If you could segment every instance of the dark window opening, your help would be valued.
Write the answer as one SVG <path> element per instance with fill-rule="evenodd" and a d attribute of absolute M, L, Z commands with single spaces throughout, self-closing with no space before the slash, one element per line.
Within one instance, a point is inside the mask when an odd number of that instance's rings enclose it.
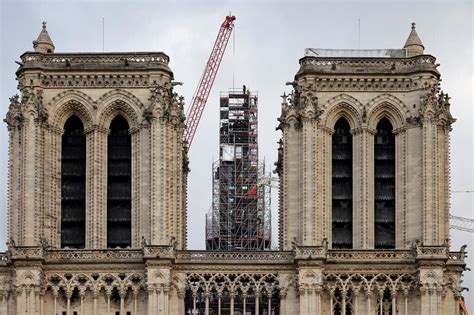
<path fill-rule="evenodd" d="M 111 248 L 123 248 L 131 246 L 131 138 L 127 121 L 121 116 L 117 116 L 111 123 L 108 138 L 108 165 L 107 169 L 108 175 L 107 188 L 107 246 Z"/>
<path fill-rule="evenodd" d="M 333 302 L 333 315 L 341 315 L 343 314 L 348 315 L 352 315 L 353 313 L 353 294 L 352 290 L 348 290 L 348 292 L 344 296 L 339 288 L 337 288 L 334 293 Z M 345 311 L 344 308 L 344 304 L 345 306 Z"/>
<path fill-rule="evenodd" d="M 234 311 L 234 314 L 256 314 L 257 310 L 257 304 L 256 300 L 258 299 L 258 314 L 265 314 L 280 315 L 280 299 L 278 290 L 274 290 L 273 292 L 260 292 L 260 296 L 257 297 L 254 291 L 251 289 L 245 293 L 245 299 L 242 291 L 239 290 L 235 292 L 233 307 Z M 216 290 L 212 290 L 209 294 L 209 315 L 226 314 L 230 314 L 231 304 L 230 294 L 228 290 L 223 290 L 220 295 L 220 304 L 219 301 L 219 295 Z M 206 296 L 202 289 L 199 289 L 194 296 L 191 290 L 186 291 L 185 302 L 185 314 L 205 314 Z M 219 309 L 219 303 L 220 305 L 220 312 Z"/>
<path fill-rule="evenodd" d="M 61 166 L 61 246 L 72 248 L 84 248 L 85 244 L 85 188 L 86 154 L 86 142 L 83 125 L 80 119 L 76 116 L 71 116 L 66 122 L 64 128 L 64 133 L 62 137 Z"/>
<path fill-rule="evenodd" d="M 336 122 L 335 127 L 335 131 L 332 137 L 332 247 L 337 248 L 350 249 L 353 247 L 352 234 L 353 229 L 352 190 L 352 136 L 350 132 L 350 125 L 343 117 Z"/>
<path fill-rule="evenodd" d="M 374 189 L 375 195 L 374 202 L 375 224 L 374 228 L 375 240 L 375 248 L 384 249 L 391 249 L 395 248 L 395 137 L 393 133 L 393 127 L 388 119 L 384 118 L 377 124 L 377 130 L 374 141 Z"/>

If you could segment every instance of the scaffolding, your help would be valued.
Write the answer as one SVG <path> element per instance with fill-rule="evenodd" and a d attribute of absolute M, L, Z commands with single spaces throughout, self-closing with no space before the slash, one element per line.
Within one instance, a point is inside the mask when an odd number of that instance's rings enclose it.
<path fill-rule="evenodd" d="M 220 145 L 219 160 L 212 164 L 213 184 L 212 207 L 206 215 L 206 250 L 261 250 L 270 249 L 271 241 L 271 206 L 270 202 L 271 186 L 260 184 L 259 179 L 265 176 L 265 164 L 258 161 L 258 113 L 257 109 L 258 97 L 256 93 L 252 93 L 244 87 L 240 90 L 231 90 L 220 95 Z"/>

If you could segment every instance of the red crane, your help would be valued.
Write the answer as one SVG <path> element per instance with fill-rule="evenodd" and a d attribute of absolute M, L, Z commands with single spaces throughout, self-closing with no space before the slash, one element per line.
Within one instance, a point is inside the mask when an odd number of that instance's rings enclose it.
<path fill-rule="evenodd" d="M 184 135 L 184 139 L 187 143 L 188 148 L 190 147 L 209 95 L 218 70 L 229 39 L 234 26 L 233 21 L 236 19 L 235 16 L 229 15 L 225 19 L 221 26 L 213 48 L 204 71 L 186 114 L 186 129 Z"/>

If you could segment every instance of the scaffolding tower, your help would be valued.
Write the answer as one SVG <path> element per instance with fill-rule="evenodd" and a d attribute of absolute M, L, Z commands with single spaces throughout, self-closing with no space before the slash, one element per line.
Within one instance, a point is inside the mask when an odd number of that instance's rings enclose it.
<path fill-rule="evenodd" d="M 261 185 L 259 179 L 265 176 L 265 164 L 258 161 L 258 113 L 257 109 L 258 97 L 256 93 L 251 93 L 244 85 L 242 90 L 230 90 L 220 95 L 220 145 L 219 160 L 213 163 L 212 167 L 213 179 L 212 205 L 206 216 L 206 250 L 261 250 L 270 249 L 271 241 L 271 206 L 270 201 L 271 185 Z"/>

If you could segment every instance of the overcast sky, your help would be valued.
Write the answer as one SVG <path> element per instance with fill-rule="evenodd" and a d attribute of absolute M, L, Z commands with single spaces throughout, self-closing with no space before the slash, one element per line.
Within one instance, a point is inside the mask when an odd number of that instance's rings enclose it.
<path fill-rule="evenodd" d="M 410 22 L 417 22 L 417 31 L 425 47 L 425 52 L 436 57 L 443 80 L 441 88 L 451 96 L 452 114 L 458 119 L 453 128 L 451 146 L 452 190 L 474 190 L 473 67 L 473 7 L 471 1 L 400 1 L 396 2 L 368 1 L 222 1 L 141 1 L 85 1 L 1 1 L 0 100 L 0 117 L 4 118 L 8 107 L 8 98 L 16 93 L 15 71 L 18 66 L 14 63 L 23 52 L 32 50 L 32 41 L 38 36 L 43 20 L 47 21 L 48 31 L 56 47 L 56 52 L 102 52 L 102 18 L 105 18 L 105 51 L 163 51 L 171 57 L 170 65 L 176 80 L 185 83 L 176 90 L 190 100 L 203 70 L 221 23 L 230 10 L 235 17 L 235 47 L 231 38 L 190 152 L 190 167 L 188 199 L 188 249 L 204 249 L 204 216 L 211 204 L 211 164 L 218 156 L 218 94 L 232 87 L 233 77 L 237 88 L 243 84 L 259 94 L 259 139 L 260 157 L 267 162 L 267 169 L 272 168 L 276 158 L 276 143 L 281 134 L 275 130 L 280 109 L 280 94 L 290 91 L 284 82 L 291 81 L 298 68 L 298 62 L 307 47 L 330 48 L 377 48 L 402 48 L 410 30 Z M 0 128 L 0 250 L 5 249 L 6 232 L 7 130 L 4 123 Z M 453 193 L 452 198 L 452 214 L 473 218 L 474 200 L 472 193 Z M 468 251 L 474 250 L 474 234 L 452 231 L 452 249 L 457 251 L 462 244 L 469 244 Z M 274 243 L 276 244 L 277 199 L 273 198 Z M 474 278 L 471 271 L 466 277 L 466 284 L 473 288 Z M 360 44 L 358 29 L 360 19 Z"/>

